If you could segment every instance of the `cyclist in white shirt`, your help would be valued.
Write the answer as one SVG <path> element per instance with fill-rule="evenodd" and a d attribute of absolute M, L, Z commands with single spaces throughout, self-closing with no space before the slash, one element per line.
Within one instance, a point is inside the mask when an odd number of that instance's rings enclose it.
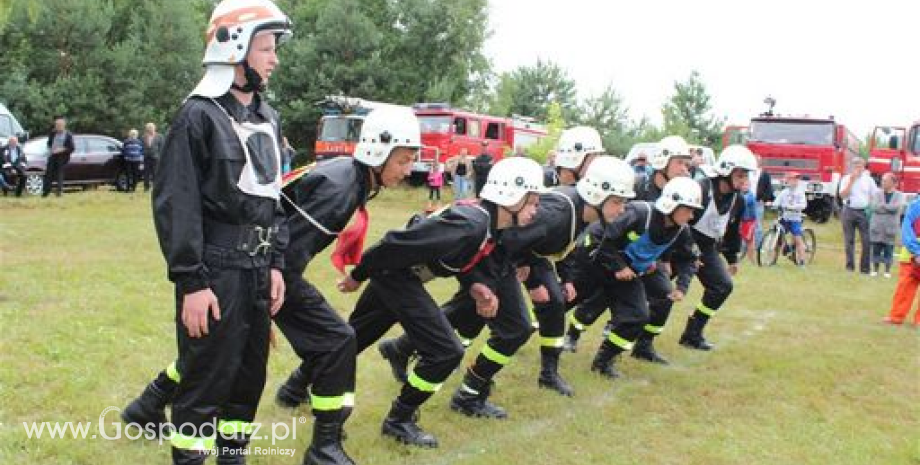
<path fill-rule="evenodd" d="M 782 216 L 781 221 L 785 229 L 794 236 L 796 265 L 804 266 L 805 246 L 802 234 L 803 211 L 807 206 L 807 198 L 804 190 L 799 184 L 799 173 L 795 172 L 789 172 L 786 176 L 786 186 L 777 197 L 774 206 L 782 211 Z"/>

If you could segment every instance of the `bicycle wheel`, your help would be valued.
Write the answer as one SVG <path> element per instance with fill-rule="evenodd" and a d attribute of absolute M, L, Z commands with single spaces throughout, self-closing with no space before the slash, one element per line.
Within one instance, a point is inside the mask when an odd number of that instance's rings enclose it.
<path fill-rule="evenodd" d="M 811 264 L 813 261 L 816 254 L 817 246 L 816 236 L 813 229 L 807 228 L 803 230 L 803 239 L 805 246 L 805 253 L 803 258 L 804 264 Z"/>
<path fill-rule="evenodd" d="M 764 233 L 764 234 L 757 250 L 757 262 L 759 266 L 772 266 L 776 264 L 782 246 L 779 231 L 774 226 Z"/>

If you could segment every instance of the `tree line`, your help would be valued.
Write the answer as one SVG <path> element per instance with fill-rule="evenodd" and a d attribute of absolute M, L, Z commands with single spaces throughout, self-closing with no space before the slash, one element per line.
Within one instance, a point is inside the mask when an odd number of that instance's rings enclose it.
<path fill-rule="evenodd" d="M 577 124 L 594 126 L 602 133 L 607 151 L 621 156 L 636 141 L 657 140 L 665 134 L 680 134 L 695 142 L 718 146 L 724 119 L 712 115 L 711 97 L 697 72 L 675 83 L 662 110 L 662 124 L 656 125 L 646 118 L 633 118 L 624 98 L 611 82 L 599 95 L 579 96 L 575 80 L 557 64 L 544 60 L 497 74 L 482 49 L 489 36 L 487 0 L 276 0 L 296 27 L 293 38 L 279 48 L 280 71 L 273 77 L 268 98 L 282 112 L 285 134 L 302 152 L 311 150 L 320 113 L 316 103 L 327 95 L 340 94 L 407 105 L 418 102 L 448 102 L 457 107 L 502 116 L 517 114 L 534 117 L 556 129 Z M 152 121 L 165 128 L 183 99 L 201 76 L 205 26 L 215 0 L 6 0 L 0 8 L 0 98 L 34 135 L 47 130 L 54 115 L 66 114 L 74 131 L 123 137 L 127 129 Z M 551 141 L 536 149 L 538 158 L 549 148 Z"/>

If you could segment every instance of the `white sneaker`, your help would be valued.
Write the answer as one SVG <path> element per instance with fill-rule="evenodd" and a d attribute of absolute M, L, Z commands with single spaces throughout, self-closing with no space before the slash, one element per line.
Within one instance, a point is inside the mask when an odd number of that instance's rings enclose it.
<path fill-rule="evenodd" d="M 885 274 L 884 272 L 884 277 L 887 278 L 891 278 L 891 273 L 886 272 Z"/>
<path fill-rule="evenodd" d="M 870 274 L 870 277 L 876 277 L 878 276 L 878 272 L 874 271 L 873 270 Z"/>

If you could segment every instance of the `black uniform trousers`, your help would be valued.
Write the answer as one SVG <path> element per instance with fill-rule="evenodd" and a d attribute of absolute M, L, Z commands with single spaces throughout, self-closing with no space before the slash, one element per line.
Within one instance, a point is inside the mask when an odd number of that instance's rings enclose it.
<path fill-rule="evenodd" d="M 701 239 L 696 234 L 702 264 L 697 271 L 697 277 L 704 288 L 703 295 L 694 315 L 698 317 L 702 316 L 707 319 L 715 314 L 728 298 L 733 289 L 733 281 L 719 252 L 717 243 L 712 240 Z"/>
<path fill-rule="evenodd" d="M 673 288 L 668 277 L 659 270 L 654 271 L 639 278 L 644 283 L 646 297 L 648 301 L 649 321 L 643 327 L 646 337 L 655 337 L 661 333 L 669 318 L 674 302 L 668 297 Z M 578 330 L 583 331 L 597 320 L 610 305 L 610 300 L 601 287 L 592 291 L 585 289 L 590 293 L 587 298 L 578 302 L 578 305 L 573 312 L 573 324 Z M 614 324 L 615 312 L 611 312 L 611 323 Z"/>
<path fill-rule="evenodd" d="M 300 369 L 302 373 L 309 373 L 311 384 L 311 404 L 318 415 L 325 411 L 337 411 L 343 407 L 351 407 L 351 400 L 344 397 L 352 393 L 355 384 L 356 358 L 355 333 L 351 326 L 344 320 L 313 285 L 296 273 L 284 273 L 286 293 L 284 303 L 274 320 L 302 362 Z"/>
<path fill-rule="evenodd" d="M 404 385 L 398 400 L 406 405 L 419 406 L 438 390 L 443 383 L 462 361 L 464 350 L 446 317 L 415 274 L 409 270 L 386 271 L 372 277 L 361 295 L 349 320 L 355 332 L 358 353 L 375 343 L 396 323 L 400 323 L 418 355 L 418 360 L 410 374 L 408 382 Z"/>
<path fill-rule="evenodd" d="M 608 272 L 596 268 L 591 272 L 582 274 L 576 282 L 576 291 L 588 295 L 593 305 L 602 299 L 604 303 L 604 308 L 611 308 L 611 329 L 604 344 L 611 344 L 620 351 L 630 350 L 636 340 L 655 321 L 666 320 L 670 311 L 671 303 L 667 297 L 671 289 L 671 284 L 667 276 L 657 269 L 636 279 L 625 281 L 618 280 Z M 600 289 L 599 293 L 591 293 L 593 289 Z M 654 313 L 656 320 L 651 320 Z"/>
<path fill-rule="evenodd" d="M 544 286 L 547 290 L 549 297 L 547 302 L 534 304 L 534 315 L 539 323 L 539 333 L 541 337 L 541 346 L 561 348 L 565 332 L 565 315 L 567 310 L 564 291 L 562 286 L 552 269 L 539 268 L 530 272 L 538 274 L 530 276 L 534 282 Z M 475 303 L 469 298 L 468 289 L 462 288 L 444 307 L 450 318 L 451 322 L 466 345 L 476 338 L 487 324 L 487 320 L 470 316 L 467 311 L 470 307 L 475 314 Z M 521 322 L 518 318 L 500 323 L 499 332 L 511 336 L 507 339 L 513 339 L 520 330 L 515 326 Z M 601 313 L 606 307 L 601 298 Z M 495 342 L 499 345 L 504 345 L 509 347 L 513 345 Z M 500 305 L 504 306 L 504 300 L 500 299 Z"/>
<path fill-rule="evenodd" d="M 172 439 L 173 446 L 182 449 L 211 449 L 218 429 L 226 423 L 235 431 L 254 420 L 266 378 L 266 366 L 269 349 L 270 317 L 270 273 L 267 258 L 254 267 L 252 259 L 244 253 L 205 247 L 205 263 L 208 267 L 210 288 L 217 298 L 220 309 L 220 320 L 215 320 L 209 312 L 209 335 L 199 338 L 190 338 L 181 318 L 183 295 L 176 291 L 176 323 L 178 350 L 177 368 L 182 377 L 172 404 L 172 420 L 177 432 Z"/>
<path fill-rule="evenodd" d="M 499 302 L 499 308 L 494 318 L 485 319 L 476 312 L 476 303 L 469 293 L 469 288 L 462 286 L 454 296 L 442 307 L 451 324 L 462 338 L 472 339 L 487 325 L 490 330 L 490 335 L 484 347 L 471 368 L 474 373 L 481 378 L 488 380 L 509 363 L 511 358 L 528 340 L 533 330 L 520 283 L 513 272 L 501 277 L 496 283 L 494 291 Z"/>
<path fill-rule="evenodd" d="M 563 348 L 565 329 L 566 302 L 563 287 L 552 268 L 540 267 L 530 272 L 537 274 L 531 278 L 545 287 L 549 297 L 548 302 L 534 303 L 534 314 L 539 324 L 539 332 L 541 339 L 541 347 Z"/>

